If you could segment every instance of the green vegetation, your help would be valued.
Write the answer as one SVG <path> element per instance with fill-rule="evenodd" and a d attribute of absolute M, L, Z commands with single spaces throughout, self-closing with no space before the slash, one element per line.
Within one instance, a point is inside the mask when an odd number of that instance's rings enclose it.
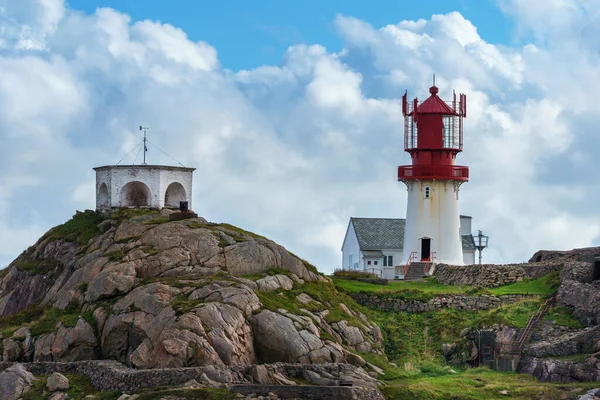
<path fill-rule="evenodd" d="M 53 258 L 45 258 L 39 259 L 35 258 L 29 253 L 25 253 L 20 256 L 13 264 L 16 268 L 22 271 L 27 271 L 34 275 L 44 275 L 49 273 L 57 268 L 61 268 L 62 264 L 57 260 Z"/>
<path fill-rule="evenodd" d="M 111 218 L 120 222 L 129 219 L 136 217 L 151 215 L 158 215 L 161 213 L 157 210 L 146 209 L 136 208 L 126 208 L 124 209 L 120 209 L 112 213 Z"/>
<path fill-rule="evenodd" d="M 339 304 L 343 304 L 352 310 L 360 312 L 364 311 L 362 307 L 355 302 L 352 298 L 345 294 L 337 291 L 332 284 L 320 282 L 307 282 L 300 285 L 296 284 L 292 290 L 279 290 L 268 292 L 257 292 L 258 297 L 262 303 L 264 308 L 274 311 L 279 309 L 283 309 L 299 315 L 305 314 L 301 309 L 311 312 L 329 311 L 325 318 L 327 322 L 331 323 L 343 320 L 347 320 L 350 325 L 357 326 L 363 325 L 357 318 L 346 313 Z M 315 300 L 307 304 L 302 303 L 295 297 L 301 293 L 305 293 Z"/>
<path fill-rule="evenodd" d="M 565 326 L 576 329 L 582 329 L 583 327 L 580 321 L 573 316 L 572 310 L 566 307 L 556 306 L 549 309 L 544 319 L 550 321 L 554 321 L 557 325 Z"/>
<path fill-rule="evenodd" d="M 280 268 L 270 268 L 270 269 L 266 271 L 263 273 L 252 274 L 248 274 L 240 276 L 240 278 L 242 278 L 254 281 L 261 279 L 267 276 L 282 275 L 291 276 L 291 272 L 289 270 Z"/>
<path fill-rule="evenodd" d="M 70 220 L 63 224 L 53 228 L 42 238 L 54 240 L 64 239 L 64 240 L 77 243 L 82 246 L 87 244 L 90 239 L 102 233 L 98 225 L 107 218 L 100 213 L 90 210 L 76 213 Z"/>
<path fill-rule="evenodd" d="M 560 280 L 558 276 L 558 271 L 556 271 L 534 280 L 524 280 L 520 282 L 491 289 L 490 291 L 495 295 L 522 294 L 545 295 L 549 295 L 553 293 L 560 284 Z"/>
<path fill-rule="evenodd" d="M 333 278 L 334 283 L 338 289 L 348 293 L 356 293 L 375 294 L 387 298 L 398 298 L 406 300 L 416 300 L 427 301 L 438 295 L 457 294 L 465 294 L 474 287 L 469 286 L 456 286 L 440 284 L 434 277 L 418 281 L 390 281 L 387 286 L 352 280 Z"/>
<path fill-rule="evenodd" d="M 70 389 L 66 391 L 69 399 L 82 399 L 88 395 L 94 395 L 97 400 L 116 400 L 122 393 L 118 391 L 99 392 L 93 387 L 89 379 L 85 376 L 66 374 L 65 375 L 69 380 Z M 48 398 L 49 394 L 45 384 L 49 375 L 36 376 L 36 379 L 29 391 L 25 393 L 22 397 L 23 400 L 44 400 Z"/>
<path fill-rule="evenodd" d="M 106 255 L 109 259 L 111 261 L 115 261 L 120 260 L 124 257 L 125 253 L 121 250 L 117 250 L 111 252 Z"/>
<path fill-rule="evenodd" d="M 574 354 L 565 356 L 561 356 L 553 357 L 551 358 L 553 359 L 561 361 L 579 363 L 586 361 L 586 360 L 595 353 L 577 353 L 579 354 Z"/>
<path fill-rule="evenodd" d="M 447 371 L 442 374 L 421 373 L 413 375 L 408 379 L 400 379 L 381 389 L 387 399 L 402 400 L 496 400 L 508 398 L 522 400 L 563 399 L 576 399 L 584 390 L 591 389 L 597 386 L 595 382 L 584 383 L 562 384 L 543 383 L 528 375 L 523 374 L 495 372 L 485 368 L 476 368 L 454 373 Z M 503 390 L 508 394 L 502 394 Z"/>
<path fill-rule="evenodd" d="M 236 398 L 236 394 L 226 389 L 210 388 L 203 388 L 199 389 L 169 389 L 155 390 L 139 393 L 137 400 L 158 400 L 171 396 L 178 399 L 183 398 L 183 399 L 204 400 L 232 400 Z"/>
<path fill-rule="evenodd" d="M 376 278 L 378 277 L 374 274 L 362 271 L 354 270 L 348 270 L 338 269 L 333 272 L 333 277 L 337 278 L 348 279 L 355 279 L 353 280 L 364 278 Z"/>
<path fill-rule="evenodd" d="M 513 294 L 526 295 L 548 295 L 554 292 L 557 286 L 557 273 L 553 272 L 543 277 L 533 280 L 527 280 L 491 289 L 480 288 L 466 285 L 458 286 L 441 284 L 435 277 L 426 278 L 420 281 L 391 281 L 386 285 L 379 285 L 355 280 L 341 279 L 333 277 L 334 282 L 337 288 L 348 293 L 357 293 L 374 294 L 384 297 L 399 298 L 407 300 L 416 300 L 427 301 L 436 296 L 453 294 L 462 295 L 481 295 L 483 294 L 499 296 Z"/>
<path fill-rule="evenodd" d="M 16 314 L 6 317 L 0 318 L 0 333 L 5 337 L 12 335 L 17 330 L 22 327 L 29 326 L 32 337 L 56 331 L 56 324 L 60 321 L 65 327 L 74 327 L 80 315 L 86 319 L 93 326 L 95 325 L 92 313 L 85 313 L 82 315 L 79 308 L 71 307 L 67 307 L 64 311 L 57 308 L 48 308 L 37 305 L 27 308 Z"/>
<path fill-rule="evenodd" d="M 143 224 L 148 225 L 156 225 L 169 222 L 170 221 L 169 217 L 165 216 L 159 216 L 161 217 L 157 217 L 144 221 Z"/>

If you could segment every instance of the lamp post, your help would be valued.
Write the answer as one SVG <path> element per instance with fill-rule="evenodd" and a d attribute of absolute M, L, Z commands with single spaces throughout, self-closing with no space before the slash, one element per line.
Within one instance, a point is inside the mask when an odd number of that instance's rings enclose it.
<path fill-rule="evenodd" d="M 483 234 L 481 230 L 478 230 L 478 236 L 475 238 L 477 239 L 476 244 L 476 248 L 479 252 L 479 263 L 481 266 L 482 260 L 482 252 L 487 246 L 488 248 L 488 243 L 489 237 Z"/>

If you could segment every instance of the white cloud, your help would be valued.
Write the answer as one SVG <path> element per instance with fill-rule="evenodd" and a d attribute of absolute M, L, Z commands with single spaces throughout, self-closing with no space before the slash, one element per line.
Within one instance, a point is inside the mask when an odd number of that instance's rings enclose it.
<path fill-rule="evenodd" d="M 227 71 L 220 66 L 216 49 L 206 42 L 192 42 L 179 28 L 153 21 L 135 22 L 115 9 L 98 9 L 92 16 L 66 9 L 62 1 L 45 0 L 16 2 L 0 0 L 0 219 L 0 265 L 5 264 L 49 228 L 69 218 L 77 208 L 93 208 L 94 166 L 115 163 L 140 140 L 138 125 L 150 126 L 150 141 L 185 164 L 195 167 L 194 210 L 211 220 L 229 222 L 268 236 L 327 271 L 338 267 L 344 231 L 350 216 L 404 217 L 407 191 L 395 178 L 397 166 L 411 162 L 403 149 L 400 97 L 405 91 L 424 100 L 434 72 L 443 97 L 450 98 L 452 87 L 468 95 L 464 151 L 457 162 L 471 166 L 471 181 L 461 189 L 461 212 L 474 216 L 474 227 L 492 236 L 485 260 L 500 262 L 522 261 L 540 248 L 566 248 L 598 243 L 600 224 L 594 202 L 600 187 L 592 175 L 599 163 L 589 154 L 600 146 L 595 127 L 600 106 L 595 99 L 600 83 L 594 37 L 574 45 L 578 26 L 593 26 L 594 13 L 589 11 L 593 2 L 552 1 L 543 11 L 545 20 L 555 21 L 554 27 L 544 27 L 532 2 L 508 1 L 503 6 L 523 25 L 530 24 L 547 43 L 509 48 L 486 43 L 472 23 L 457 13 L 375 27 L 355 18 L 338 15 L 335 24 L 346 48 L 335 55 L 319 45 L 289 47 L 278 67 L 267 65 L 244 71 Z M 149 145 L 150 162 L 170 163 L 174 161 Z"/>

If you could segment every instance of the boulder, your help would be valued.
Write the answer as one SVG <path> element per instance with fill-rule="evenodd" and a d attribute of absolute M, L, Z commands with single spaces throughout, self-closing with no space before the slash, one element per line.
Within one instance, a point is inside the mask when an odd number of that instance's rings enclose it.
<path fill-rule="evenodd" d="M 257 286 L 259 291 L 267 292 L 279 289 L 290 290 L 292 289 L 294 284 L 293 280 L 286 276 L 277 274 L 279 275 L 268 276 L 260 279 L 256 281 Z"/>
<path fill-rule="evenodd" d="M 16 400 L 22 397 L 22 395 L 28 391 L 36 378 L 20 364 L 16 364 L 4 370 L 0 375 L 0 399 L 7 400 Z"/>
<path fill-rule="evenodd" d="M 113 297 L 117 295 L 128 293 L 133 287 L 135 283 L 136 273 L 135 269 L 130 263 L 124 263 L 107 267 L 101 272 L 88 284 L 85 299 L 86 302 L 93 302 L 100 299 Z"/>
<path fill-rule="evenodd" d="M 48 377 L 46 386 L 51 392 L 60 391 L 65 391 L 69 389 L 69 380 L 63 375 L 56 372 Z"/>

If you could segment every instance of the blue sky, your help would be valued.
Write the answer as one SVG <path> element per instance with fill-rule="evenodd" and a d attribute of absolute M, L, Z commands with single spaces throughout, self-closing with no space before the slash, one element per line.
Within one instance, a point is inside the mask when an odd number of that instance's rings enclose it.
<path fill-rule="evenodd" d="M 95 166 L 115 163 L 140 140 L 139 125 L 149 126 L 151 141 L 185 165 L 196 167 L 192 209 L 210 221 L 230 223 L 271 238 L 326 272 L 340 266 L 342 241 L 350 217 L 406 217 L 406 188 L 396 180 L 397 167 L 411 162 L 403 147 L 403 123 L 399 98 L 407 89 L 410 97 L 425 98 L 434 72 L 443 99 L 455 90 L 467 94 L 464 146 L 458 163 L 470 166 L 470 180 L 460 190 L 460 213 L 473 216 L 473 231 L 480 229 L 491 237 L 484 261 L 501 263 L 526 261 L 538 249 L 566 249 L 600 244 L 600 183 L 595 173 L 600 167 L 595 151 L 600 145 L 597 123 L 600 107 L 596 97 L 600 90 L 600 0 L 565 0 L 361 1 L 282 1 L 0 0 L 0 269 L 52 227 L 68 220 L 76 210 L 95 208 Z M 170 164 L 174 161 L 149 148 L 150 162 Z"/>
<path fill-rule="evenodd" d="M 325 1 L 317 0 L 290 1 L 282 0 L 229 0 L 225 1 L 165 0 L 69 0 L 68 4 L 75 9 L 92 13 L 99 7 L 110 7 L 130 15 L 133 21 L 148 19 L 170 24 L 183 29 L 191 40 L 208 42 L 217 49 L 222 67 L 233 70 L 250 69 L 264 64 L 275 65 L 280 63 L 282 55 L 289 46 L 302 43 L 323 45 L 331 52 L 339 52 L 343 46 L 342 38 L 337 34 L 333 22 L 337 14 L 356 17 L 378 27 L 396 23 L 402 20 L 428 19 L 434 14 L 445 14 L 452 11 L 458 11 L 475 25 L 483 39 L 493 44 L 513 44 L 516 38 L 512 31 L 512 21 L 502 13 L 495 0 L 424 0 L 417 1 L 395 0 L 329 0 Z"/>

